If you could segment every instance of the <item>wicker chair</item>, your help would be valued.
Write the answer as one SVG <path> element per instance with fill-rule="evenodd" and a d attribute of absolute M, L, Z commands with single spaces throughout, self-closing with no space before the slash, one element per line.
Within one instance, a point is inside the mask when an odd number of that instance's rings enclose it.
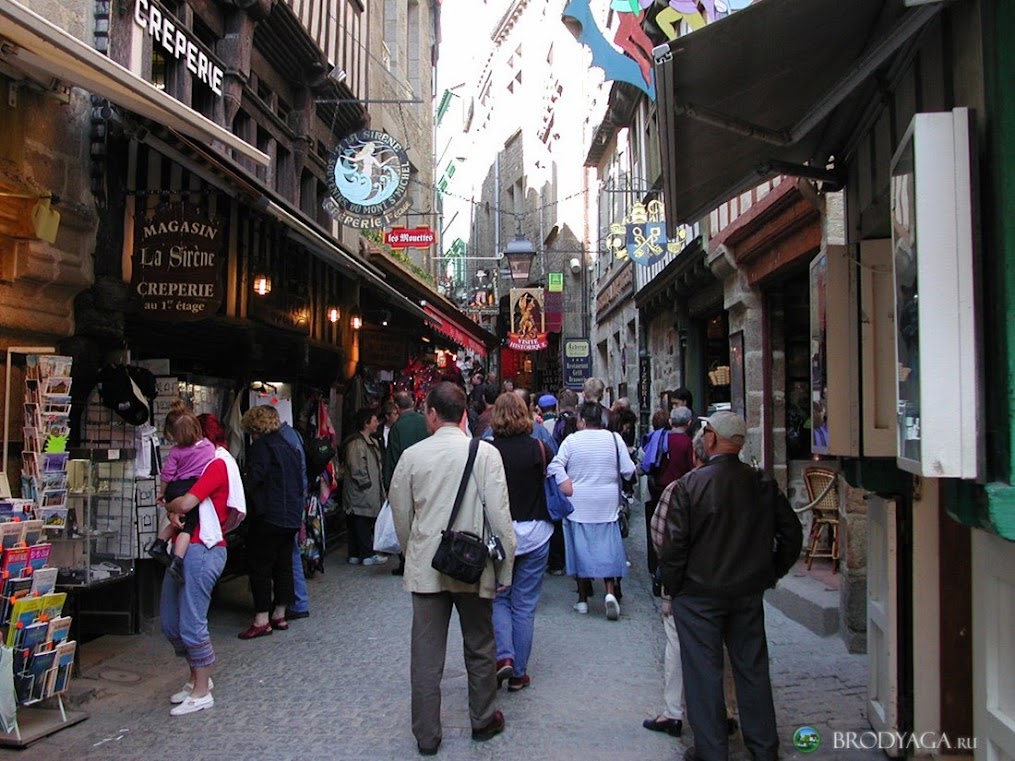
<path fill-rule="evenodd" d="M 839 552 L 839 512 L 837 482 L 838 474 L 834 471 L 823 468 L 814 467 L 804 470 L 804 479 L 810 501 L 806 507 L 812 511 L 812 520 L 806 555 L 808 571 L 816 558 L 831 558 L 833 565 L 833 572 L 837 571 Z M 827 550 L 818 551 L 826 527 L 829 531 L 829 546 Z"/>

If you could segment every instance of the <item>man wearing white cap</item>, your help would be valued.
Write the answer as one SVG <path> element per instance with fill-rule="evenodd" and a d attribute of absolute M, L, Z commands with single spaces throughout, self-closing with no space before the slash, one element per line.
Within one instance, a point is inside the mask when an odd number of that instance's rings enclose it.
<path fill-rule="evenodd" d="M 769 671 L 769 661 L 764 621 L 763 592 L 789 571 L 802 549 L 802 525 L 777 485 L 738 459 L 747 433 L 743 418 L 724 410 L 702 420 L 707 464 L 683 476 L 676 484 L 659 559 L 663 587 L 673 597 L 672 608 L 680 643 L 688 719 L 694 731 L 696 745 L 687 751 L 684 761 L 726 761 L 728 757 L 727 721 L 723 695 L 723 643 L 727 648 L 735 676 L 743 739 L 754 761 L 776 761 L 779 744 Z"/>

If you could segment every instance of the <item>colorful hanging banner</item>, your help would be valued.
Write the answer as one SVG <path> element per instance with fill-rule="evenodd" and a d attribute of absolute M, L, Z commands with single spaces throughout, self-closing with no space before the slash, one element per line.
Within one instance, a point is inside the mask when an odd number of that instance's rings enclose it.
<path fill-rule="evenodd" d="M 545 326 L 544 293 L 542 288 L 510 289 L 511 328 L 508 334 L 507 344 L 509 348 L 521 351 L 536 351 L 548 348 L 548 340 Z"/>

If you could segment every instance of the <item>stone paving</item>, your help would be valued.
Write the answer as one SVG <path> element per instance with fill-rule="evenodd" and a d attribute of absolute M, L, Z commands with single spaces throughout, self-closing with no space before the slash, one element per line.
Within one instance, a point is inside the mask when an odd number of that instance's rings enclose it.
<path fill-rule="evenodd" d="M 211 628 L 217 655 L 214 708 L 185 717 L 170 718 L 168 697 L 184 680 L 185 671 L 157 632 L 131 637 L 103 637 L 82 646 L 82 674 L 75 684 L 75 695 L 91 718 L 31 745 L 25 758 L 119 761 L 178 759 L 227 761 L 308 759 L 375 760 L 418 758 L 410 729 L 408 671 L 411 604 L 390 566 L 347 566 L 339 550 L 328 556 L 326 573 L 309 580 L 313 609 L 311 618 L 292 622 L 290 630 L 245 643 L 235 636 L 250 623 L 249 595 L 243 578 L 222 584 L 212 605 Z M 642 729 L 641 722 L 661 709 L 661 670 L 664 636 L 644 565 L 644 522 L 636 511 L 627 545 L 632 566 L 625 582 L 620 622 L 606 621 L 600 585 L 586 617 L 573 612 L 574 580 L 547 576 L 537 616 L 535 645 L 530 662 L 531 688 L 515 693 L 500 692 L 499 703 L 508 723 L 505 733 L 486 743 L 472 742 L 466 704 L 466 682 L 459 629 L 453 617 L 443 688 L 444 741 L 437 757 L 451 761 L 513 758 L 559 760 L 678 759 L 692 742 L 689 731 L 680 740 Z M 866 656 L 849 655 L 838 637 L 821 639 L 769 606 L 767 611 L 782 759 L 806 758 L 792 747 L 792 734 L 801 724 L 816 727 L 825 742 L 811 759 L 881 759 L 881 753 L 832 750 L 831 730 L 865 730 Z M 738 733 L 731 744 L 732 761 L 748 758 Z"/>

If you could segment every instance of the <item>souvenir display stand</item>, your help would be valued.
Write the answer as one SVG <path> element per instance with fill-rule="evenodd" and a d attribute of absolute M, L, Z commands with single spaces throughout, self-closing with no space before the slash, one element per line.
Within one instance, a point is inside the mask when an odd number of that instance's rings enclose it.
<path fill-rule="evenodd" d="M 12 658 L 0 658 L 5 673 L 0 675 L 6 684 L 12 684 L 17 708 L 12 716 L 0 716 L 0 746 L 23 747 L 54 732 L 88 718 L 86 712 L 65 710 L 62 696 L 68 690 L 74 671 L 77 643 L 71 633 L 73 620 L 64 610 L 67 594 L 56 589 L 58 569 L 49 565 L 52 549 L 39 519 L 12 520 L 0 524 L 0 534 L 4 546 L 0 560 L 0 579 L 4 583 L 0 600 L 0 630 L 5 648 L 11 648 Z"/>
<path fill-rule="evenodd" d="M 87 713 L 66 711 L 61 697 L 68 689 L 73 672 L 78 645 L 71 633 L 72 618 L 63 614 L 67 593 L 57 589 L 60 571 L 54 564 L 55 539 L 70 530 L 67 442 L 69 435 L 71 357 L 33 353 L 32 349 L 8 350 L 7 398 L 4 426 L 4 460 L 8 450 L 11 353 L 26 353 L 23 438 L 20 500 L 5 492 L 0 500 L 0 625 L 5 650 L 0 662 L 2 684 L 13 686 L 16 709 L 12 714 L 0 713 L 0 746 L 23 747 L 60 729 L 86 719 Z"/>

